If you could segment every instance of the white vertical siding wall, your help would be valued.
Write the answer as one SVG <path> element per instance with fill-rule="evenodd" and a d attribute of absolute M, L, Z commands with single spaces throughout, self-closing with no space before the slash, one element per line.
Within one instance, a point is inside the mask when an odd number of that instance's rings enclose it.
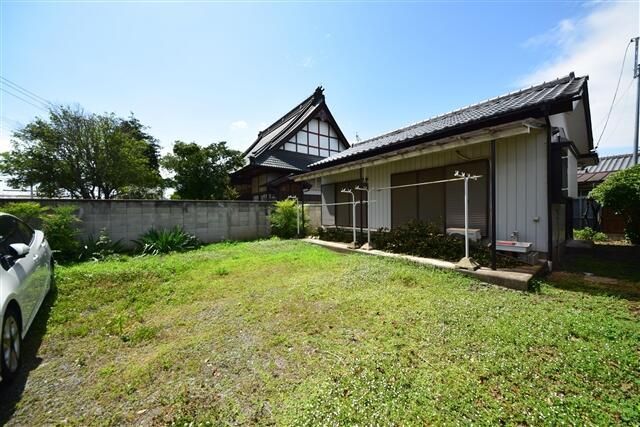
<path fill-rule="evenodd" d="M 532 134 L 513 137 L 496 141 L 496 148 L 496 235 L 498 240 L 510 240 L 512 232 L 517 231 L 520 241 L 533 242 L 536 251 L 547 252 L 548 243 L 547 200 L 546 135 L 544 131 L 539 131 Z"/>
<path fill-rule="evenodd" d="M 519 240 L 533 242 L 536 251 L 547 252 L 547 214 L 546 135 L 544 131 L 534 131 L 534 133 L 498 140 L 496 148 L 496 188 L 497 240 L 508 240 L 514 230 L 519 232 Z M 459 149 L 433 153 L 412 158 L 394 161 L 381 165 L 370 167 L 363 167 L 363 177 L 368 178 L 370 188 L 390 187 L 390 175 L 397 173 L 463 163 L 471 160 L 490 159 L 490 143 L 481 143 Z M 371 206 L 370 227 L 374 229 L 391 227 L 391 211 L 390 190 L 372 192 L 371 200 L 375 201 Z M 322 184 L 334 183 L 358 179 L 360 175 L 359 169 L 347 172 L 323 177 Z"/>

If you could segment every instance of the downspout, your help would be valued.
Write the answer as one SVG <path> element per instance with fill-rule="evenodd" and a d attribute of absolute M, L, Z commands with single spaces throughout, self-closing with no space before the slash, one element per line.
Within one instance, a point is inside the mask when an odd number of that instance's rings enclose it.
<path fill-rule="evenodd" d="M 552 271 L 553 253 L 553 246 L 552 231 L 553 227 L 552 222 L 552 173 L 551 169 L 552 159 L 551 138 L 552 132 L 550 120 L 548 114 L 546 114 L 545 119 L 547 134 L 546 143 L 547 163 L 546 167 L 547 171 L 547 223 L 548 227 L 547 234 L 548 245 L 547 258 L 547 265 L 549 270 Z"/>
<path fill-rule="evenodd" d="M 497 241 L 496 237 L 497 233 L 496 228 L 496 171 L 497 167 L 496 162 L 496 140 L 491 140 L 491 168 L 490 172 L 491 186 L 491 237 L 492 241 L 491 248 L 491 269 L 496 271 L 497 260 L 496 249 Z"/>

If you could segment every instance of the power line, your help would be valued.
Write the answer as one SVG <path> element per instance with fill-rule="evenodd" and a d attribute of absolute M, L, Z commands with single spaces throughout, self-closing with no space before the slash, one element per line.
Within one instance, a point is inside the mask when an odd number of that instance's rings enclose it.
<path fill-rule="evenodd" d="M 0 90 L 26 103 L 43 111 L 48 112 L 48 111 L 44 106 L 36 104 L 9 91 L 4 88 L 0 87 Z"/>
<path fill-rule="evenodd" d="M 7 85 L 13 90 L 17 91 L 23 95 L 28 97 L 37 102 L 42 103 L 48 106 L 52 105 L 52 103 L 46 99 L 31 91 L 19 85 L 4 77 L 0 76 L 0 81 L 6 85 Z"/>
<path fill-rule="evenodd" d="M 627 55 L 631 41 L 627 45 L 624 52 L 622 64 L 616 87 L 609 111 L 608 111 L 604 125 L 595 147 L 597 149 L 603 136 L 610 118 L 610 116 L 614 106 L 619 88 L 619 87 L 623 73 Z"/>

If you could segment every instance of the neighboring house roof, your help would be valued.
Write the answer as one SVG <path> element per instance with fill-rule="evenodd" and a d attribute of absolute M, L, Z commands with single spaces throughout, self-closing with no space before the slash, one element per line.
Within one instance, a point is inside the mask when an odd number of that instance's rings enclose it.
<path fill-rule="evenodd" d="M 324 94 L 324 89 L 320 86 L 308 97 L 291 110 L 268 127 L 258 133 L 258 137 L 243 154 L 252 161 L 266 151 L 272 149 L 276 148 L 282 143 L 286 141 L 301 128 L 312 118 L 316 116 L 321 110 L 325 111 L 332 126 L 347 147 L 349 146 L 348 142 L 342 133 L 326 104 Z"/>
<path fill-rule="evenodd" d="M 308 171 L 307 165 L 322 159 L 322 157 L 282 150 L 271 150 L 260 155 L 253 161 L 253 165 L 293 171 Z"/>
<path fill-rule="evenodd" d="M 632 153 L 624 154 L 601 157 L 599 163 L 595 165 L 586 167 L 577 171 L 577 179 L 578 183 L 591 182 L 600 182 L 607 178 L 612 173 L 617 171 L 626 169 L 632 166 Z"/>
<path fill-rule="evenodd" d="M 515 120 L 522 116 L 542 116 L 546 114 L 553 114 L 553 106 L 572 101 L 586 90 L 587 76 L 577 77 L 572 73 L 562 78 L 498 97 L 435 117 L 370 139 L 356 144 L 344 151 L 310 165 L 310 169 L 320 169 L 342 163 L 394 150 L 420 142 L 426 142 L 494 124 Z"/>

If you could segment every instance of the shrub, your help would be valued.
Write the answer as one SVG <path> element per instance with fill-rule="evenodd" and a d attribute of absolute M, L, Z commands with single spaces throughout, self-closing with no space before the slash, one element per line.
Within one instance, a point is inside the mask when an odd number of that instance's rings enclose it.
<path fill-rule="evenodd" d="M 574 238 L 580 240 L 584 240 L 595 241 L 599 242 L 607 240 L 607 235 L 601 232 L 597 232 L 589 227 L 586 227 L 582 229 L 574 229 Z"/>
<path fill-rule="evenodd" d="M 611 175 L 603 182 L 597 186 L 588 195 L 603 206 L 611 209 L 616 213 L 623 216 L 625 221 L 625 233 L 627 238 L 634 244 L 640 244 L 640 164 L 633 167 L 619 171 Z"/>
<path fill-rule="evenodd" d="M 32 227 L 38 229 L 42 228 L 42 218 L 46 212 L 46 208 L 43 208 L 38 202 L 9 202 L 1 207 L 2 212 L 13 215 L 24 221 Z"/>
<path fill-rule="evenodd" d="M 151 229 L 142 235 L 138 240 L 134 241 L 143 255 L 151 255 L 164 254 L 172 252 L 182 252 L 195 249 L 201 246 L 201 242 L 193 235 L 185 232 L 181 227 L 177 226 L 171 229 L 163 229 L 161 230 Z"/>
<path fill-rule="evenodd" d="M 78 230 L 77 226 L 80 221 L 75 214 L 76 206 L 58 206 L 47 210 L 46 214 L 42 216 L 42 228 L 49 243 L 54 252 L 55 259 L 60 262 L 68 262 L 77 259 L 81 246 L 78 237 Z"/>
<path fill-rule="evenodd" d="M 317 234 L 320 239 L 327 241 L 341 242 L 345 243 L 349 243 L 353 241 L 353 233 L 352 229 L 348 228 L 328 228 L 318 227 Z M 359 227 L 356 231 L 356 235 L 357 243 L 363 244 L 367 241 L 367 237 L 366 232 L 360 233 Z M 372 235 L 372 241 L 373 239 L 373 233 Z"/>
<path fill-rule="evenodd" d="M 2 206 L 1 211 L 11 214 L 21 219 L 36 229 L 42 229 L 54 253 L 55 259 L 59 262 L 67 262 L 77 259 L 81 245 L 77 239 L 79 218 L 75 215 L 76 207 L 70 206 L 42 207 L 38 202 L 11 202 Z"/>
<path fill-rule="evenodd" d="M 295 200 L 287 199 L 275 203 L 275 207 L 270 216 L 271 230 L 273 235 L 282 238 L 287 239 L 295 237 L 298 233 L 298 204 Z M 308 214 L 304 216 L 304 222 L 300 227 L 301 234 L 306 234 L 306 229 L 308 225 Z"/>
<path fill-rule="evenodd" d="M 120 240 L 114 242 L 108 234 L 106 229 L 103 228 L 100 232 L 98 238 L 91 236 L 82 243 L 78 259 L 82 261 L 87 260 L 100 261 L 112 258 L 118 253 L 125 252 Z"/>
<path fill-rule="evenodd" d="M 441 232 L 438 226 L 430 223 L 416 222 L 411 222 L 403 226 L 391 230 L 381 229 L 372 235 L 372 242 L 375 248 L 391 252 L 445 260 L 452 262 L 458 262 L 464 255 L 464 239 L 460 236 L 447 235 Z M 491 260 L 491 253 L 488 248 L 474 242 L 470 242 L 470 256 L 482 266 L 490 266 Z M 497 267 L 511 267 L 522 263 L 510 257 L 498 256 L 497 261 Z"/>

